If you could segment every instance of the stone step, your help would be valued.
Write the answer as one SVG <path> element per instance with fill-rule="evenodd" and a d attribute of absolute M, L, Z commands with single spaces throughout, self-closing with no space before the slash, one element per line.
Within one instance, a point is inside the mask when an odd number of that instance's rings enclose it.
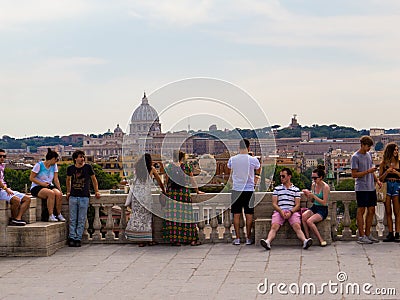
<path fill-rule="evenodd" d="M 36 222 L 31 224 L 27 224 L 26 226 L 7 226 L 6 233 L 7 246 L 6 251 L 6 255 L 15 256 L 49 256 L 55 253 L 59 249 L 66 245 L 67 233 L 67 224 L 63 222 L 56 222 L 52 223 L 48 222 Z"/>

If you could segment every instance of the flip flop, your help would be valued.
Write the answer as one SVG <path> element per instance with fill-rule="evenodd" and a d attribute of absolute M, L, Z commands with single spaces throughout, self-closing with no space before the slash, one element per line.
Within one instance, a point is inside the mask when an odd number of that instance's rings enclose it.
<path fill-rule="evenodd" d="M 193 246 L 198 246 L 202 244 L 201 242 L 197 241 L 195 242 L 191 242 L 190 245 Z"/>
<path fill-rule="evenodd" d="M 327 246 L 327 242 L 326 241 L 322 241 L 320 244 L 321 247 L 323 247 Z"/>

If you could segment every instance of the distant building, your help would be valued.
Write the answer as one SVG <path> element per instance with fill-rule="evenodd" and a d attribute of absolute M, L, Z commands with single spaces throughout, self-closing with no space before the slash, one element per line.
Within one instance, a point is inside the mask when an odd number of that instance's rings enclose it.
<path fill-rule="evenodd" d="M 370 136 L 373 137 L 383 135 L 385 134 L 385 130 L 380 128 L 370 128 Z"/>
<path fill-rule="evenodd" d="M 294 114 L 292 119 L 291 120 L 291 124 L 290 122 L 289 128 L 294 129 L 298 128 L 300 126 L 298 122 L 296 117 L 298 116 L 295 114 Z"/>
<path fill-rule="evenodd" d="M 122 145 L 125 134 L 117 123 L 117 126 L 112 133 L 109 129 L 106 133 L 98 136 L 89 135 L 85 136 L 83 142 L 83 146 L 82 148 L 86 155 L 92 156 L 96 159 L 97 158 L 107 158 L 111 156 L 120 156 L 122 153 Z"/>

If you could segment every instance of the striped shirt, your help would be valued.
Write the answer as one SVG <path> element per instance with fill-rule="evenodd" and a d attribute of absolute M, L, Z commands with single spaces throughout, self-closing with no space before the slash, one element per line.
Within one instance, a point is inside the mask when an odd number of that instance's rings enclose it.
<path fill-rule="evenodd" d="M 300 189 L 292 184 L 289 188 L 287 188 L 282 184 L 274 188 L 273 195 L 278 197 L 277 202 L 278 206 L 283 210 L 291 210 L 295 205 L 295 198 L 300 198 Z"/>

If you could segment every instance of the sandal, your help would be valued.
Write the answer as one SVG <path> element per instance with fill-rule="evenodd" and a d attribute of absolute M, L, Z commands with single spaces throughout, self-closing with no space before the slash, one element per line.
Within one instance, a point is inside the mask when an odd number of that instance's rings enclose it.
<path fill-rule="evenodd" d="M 321 243 L 320 241 L 320 246 L 323 247 L 327 246 L 327 242 L 326 241 L 322 241 Z"/>
<path fill-rule="evenodd" d="M 147 245 L 150 246 L 158 245 L 160 243 L 153 241 L 149 242 L 148 241 Z"/>
<path fill-rule="evenodd" d="M 193 241 L 189 244 L 192 246 L 198 246 L 202 244 L 200 241 Z"/>
<path fill-rule="evenodd" d="M 140 243 L 139 242 L 138 247 L 144 247 L 147 245 L 144 243 Z"/>

